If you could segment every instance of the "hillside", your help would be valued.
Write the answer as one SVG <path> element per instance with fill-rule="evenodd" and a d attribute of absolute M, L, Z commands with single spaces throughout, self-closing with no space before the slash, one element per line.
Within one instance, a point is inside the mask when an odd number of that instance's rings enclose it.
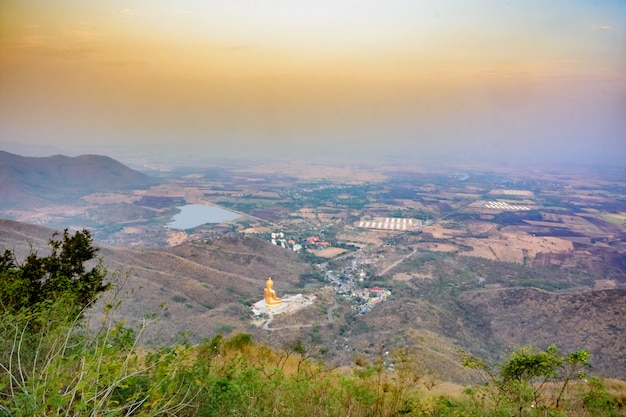
<path fill-rule="evenodd" d="M 70 202 L 90 193 L 144 188 L 157 184 L 156 180 L 129 168 L 114 159 L 105 156 L 95 155 L 84 155 L 73 157 L 58 155 L 47 157 L 25 157 L 5 152 L 0 150 L 0 209 L 28 207 L 50 203 L 65 203 Z"/>
<path fill-rule="evenodd" d="M 299 287 L 302 274 L 316 274 L 315 269 L 296 254 L 256 238 L 236 237 L 221 237 L 190 242 L 168 248 L 121 248 L 101 247 L 100 253 L 114 282 L 123 284 L 117 296 L 123 301 L 115 317 L 137 324 L 147 315 L 156 314 L 161 317 L 148 327 L 141 340 L 151 346 L 170 345 L 184 332 L 189 340 L 195 343 L 222 333 L 251 333 L 258 340 L 280 347 L 297 339 L 314 340 L 327 348 L 327 361 L 341 367 L 360 357 L 371 360 L 384 351 L 403 346 L 418 355 L 421 372 L 431 373 L 441 379 L 467 383 L 469 374 L 459 364 L 457 352 L 461 349 L 490 360 L 500 360 L 512 346 L 531 345 L 543 348 L 554 343 L 565 351 L 588 349 L 592 354 L 591 361 L 598 375 L 625 378 L 624 346 L 626 297 L 623 289 L 595 291 L 570 288 L 566 291 L 538 290 L 532 286 L 559 287 L 573 279 L 571 275 L 546 268 L 525 269 L 511 264 L 482 261 L 449 255 L 432 256 L 426 253 L 413 259 L 414 267 L 425 273 L 432 273 L 433 278 L 404 280 L 380 277 L 381 282 L 371 282 L 392 288 L 393 294 L 388 300 L 364 314 L 358 314 L 349 303 L 329 290 L 316 286 Z M 265 280 L 269 275 L 274 278 L 279 295 L 302 293 L 317 296 L 313 306 L 295 314 L 275 316 L 270 331 L 253 325 L 249 305 L 261 298 Z M 13 248 L 24 257 L 30 246 L 45 253 L 45 243 L 53 233 L 51 229 L 0 219 L 0 248 Z M 486 288 L 475 275 L 487 276 L 487 270 L 492 271 Z M 116 294 L 113 290 L 104 297 L 103 303 Z M 519 284 L 533 284 L 520 289 Z"/>
<path fill-rule="evenodd" d="M 171 248 L 145 248 L 129 249 L 100 246 L 100 253 L 114 283 L 121 285 L 119 296 L 123 301 L 116 316 L 132 322 L 140 322 L 145 315 L 156 314 L 163 317 L 148 328 L 142 341 L 154 345 L 170 344 L 180 332 L 193 332 L 192 340 L 199 341 L 221 332 L 246 331 L 250 323 L 250 304 L 261 299 L 267 277 L 272 276 L 281 295 L 287 292 L 295 293 L 302 291 L 297 286 L 301 274 L 313 272 L 311 266 L 301 261 L 296 254 L 261 240 L 246 238 L 218 238 L 200 243 L 187 243 Z M 7 248 L 15 251 L 20 257 L 26 256 L 31 247 L 42 254 L 49 253 L 45 242 L 55 233 L 53 229 L 0 219 L 0 250 Z M 112 291 L 107 296 L 116 294 Z"/>
<path fill-rule="evenodd" d="M 623 318 L 626 313 L 626 290 L 620 285 L 604 289 L 597 284 L 603 281 L 579 269 L 561 269 L 536 266 L 528 267 L 510 263 L 483 260 L 462 256 L 446 254 L 435 255 L 425 252 L 414 257 L 408 262 L 391 270 L 384 284 L 393 287 L 395 297 L 362 319 L 375 332 L 385 332 L 403 341 L 410 340 L 397 329 L 407 328 L 423 333 L 435 333 L 452 341 L 453 345 L 438 344 L 437 349 L 441 352 L 457 348 L 474 352 L 480 356 L 494 360 L 518 346 L 536 346 L 544 348 L 554 343 L 565 350 L 588 349 L 592 354 L 591 362 L 597 374 L 622 378 L 626 377 L 626 363 L 624 359 L 626 326 Z M 403 274 L 410 270 L 417 271 L 423 276 L 408 279 Z"/>
<path fill-rule="evenodd" d="M 250 331 L 251 317 L 250 305 L 263 297 L 263 289 L 268 276 L 273 277 L 281 294 L 303 291 L 296 287 L 300 274 L 311 272 L 311 266 L 303 262 L 292 252 L 283 250 L 267 242 L 246 238 L 220 238 L 201 243 L 186 243 L 169 249 L 119 249 L 108 248 L 101 251 L 110 270 L 120 269 L 129 272 L 130 276 L 123 289 L 126 295 L 119 313 L 120 317 L 139 320 L 146 314 L 163 313 L 163 318 L 148 329 L 145 339 L 146 343 L 159 345 L 170 343 L 174 337 L 182 332 L 194 333 L 190 340 L 197 341 L 223 333 Z M 165 311 L 159 308 L 165 302 Z"/>
<path fill-rule="evenodd" d="M 623 336 L 626 332 L 626 323 L 623 318 L 626 311 L 626 289 L 618 289 L 572 293 L 552 293 L 532 288 L 514 288 L 516 289 L 475 291 L 464 293 L 460 298 L 463 304 L 472 309 L 496 342 L 501 346 L 521 346 L 525 345 L 548 346 L 557 341 L 561 349 L 573 351 L 582 347 L 594 353 L 595 372 L 602 375 L 618 375 L 623 379 L 626 375 L 626 340 Z"/>
<path fill-rule="evenodd" d="M 55 231 L 54 229 L 36 225 L 4 219 L 0 219 L 0 250 L 8 249 L 14 252 L 17 257 L 21 259 L 27 256 L 31 250 L 46 250 L 47 242 Z"/>

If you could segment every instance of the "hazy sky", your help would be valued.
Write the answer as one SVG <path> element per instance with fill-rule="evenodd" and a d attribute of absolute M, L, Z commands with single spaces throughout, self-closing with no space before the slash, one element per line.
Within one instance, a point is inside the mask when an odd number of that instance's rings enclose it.
<path fill-rule="evenodd" d="M 314 0 L 160 0 L 0 0 L 0 144 L 14 142 L 34 146 L 50 145 L 67 152 L 107 152 L 118 156 L 130 148 L 169 152 L 285 155 L 292 153 L 320 155 L 329 151 L 359 155 L 396 155 L 423 158 L 448 155 L 516 161 L 540 155 L 585 162 L 626 160 L 626 2 L 622 0 Z"/>

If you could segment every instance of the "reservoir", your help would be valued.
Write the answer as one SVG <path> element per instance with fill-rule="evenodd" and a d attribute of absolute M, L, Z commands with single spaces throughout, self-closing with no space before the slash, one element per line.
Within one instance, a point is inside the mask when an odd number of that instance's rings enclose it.
<path fill-rule="evenodd" d="M 231 211 L 219 207 L 206 205 L 194 204 L 189 204 L 184 206 L 179 207 L 180 213 L 175 215 L 170 223 L 165 227 L 177 229 L 189 229 L 208 223 L 219 223 L 231 221 L 241 216 L 240 215 Z"/>

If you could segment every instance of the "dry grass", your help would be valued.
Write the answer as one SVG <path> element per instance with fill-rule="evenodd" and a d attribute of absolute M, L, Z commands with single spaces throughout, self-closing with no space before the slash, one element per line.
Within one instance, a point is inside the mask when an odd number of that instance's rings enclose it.
<path fill-rule="evenodd" d="M 448 229 L 443 225 L 439 224 L 425 227 L 421 229 L 424 234 L 429 234 L 436 239 L 448 239 L 457 244 L 464 245 L 472 248 L 471 250 L 463 253 L 464 255 L 478 257 L 496 261 L 511 262 L 522 264 L 534 260 L 538 253 L 570 253 L 574 250 L 573 243 L 569 240 L 547 236 L 533 236 L 517 228 L 512 227 L 498 231 L 496 225 L 490 223 L 472 222 L 465 226 L 467 230 Z M 421 243 L 417 245 L 426 245 L 426 249 L 432 251 L 452 251 L 451 245 L 440 244 L 436 246 L 430 243 Z M 478 238 L 470 236 L 478 234 L 487 234 L 487 237 Z"/>
<path fill-rule="evenodd" d="M 473 247 L 472 251 L 465 253 L 466 255 L 480 257 L 492 260 L 507 262 L 524 263 L 525 259 L 533 260 L 538 253 L 561 253 L 573 251 L 573 245 L 571 241 L 553 237 L 535 237 L 527 234 L 511 233 L 502 233 L 497 236 L 485 239 L 467 238 L 456 239 L 456 241 L 465 245 Z"/>
<path fill-rule="evenodd" d="M 301 209 L 295 214 L 305 219 L 311 220 L 315 220 L 317 217 L 316 210 L 309 208 L 303 208 Z"/>
<path fill-rule="evenodd" d="M 462 294 L 459 299 L 479 317 L 500 346 L 546 346 L 555 343 L 564 351 L 573 351 L 583 348 L 592 353 L 591 361 L 596 375 L 617 376 L 626 373 L 626 339 L 620 336 L 626 334 L 626 322 L 622 319 L 626 313 L 626 290 L 591 291 L 568 294 L 559 294 L 528 288 L 470 291 Z"/>
<path fill-rule="evenodd" d="M 429 242 L 421 242 L 412 246 L 416 249 L 420 250 L 424 250 L 434 252 L 454 252 L 458 251 L 458 247 L 452 244 L 439 243 Z"/>
<path fill-rule="evenodd" d="M 617 379 L 608 378 L 604 378 L 602 381 L 604 386 L 609 394 L 617 401 L 619 405 L 622 409 L 626 409 L 626 381 L 621 380 Z"/>
<path fill-rule="evenodd" d="M 141 190 L 132 191 L 123 193 L 95 193 L 82 197 L 82 200 L 94 205 L 103 204 L 133 203 L 134 202 L 141 198 L 142 195 L 146 194 L 146 191 Z"/>
<path fill-rule="evenodd" d="M 421 230 L 423 233 L 432 235 L 436 239 L 453 239 L 460 236 L 464 236 L 466 233 L 465 231 L 452 229 L 448 229 L 444 226 L 440 224 L 435 225 L 422 227 Z"/>
<path fill-rule="evenodd" d="M 314 251 L 315 255 L 322 257 L 328 258 L 332 258 L 346 252 L 347 251 L 346 249 L 331 247 L 330 247 L 323 249 Z"/>

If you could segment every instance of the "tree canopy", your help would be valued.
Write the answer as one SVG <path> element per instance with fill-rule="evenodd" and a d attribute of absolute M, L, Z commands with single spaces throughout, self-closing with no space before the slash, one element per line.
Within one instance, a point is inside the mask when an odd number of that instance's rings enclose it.
<path fill-rule="evenodd" d="M 590 353 L 584 349 L 562 355 L 554 344 L 544 350 L 523 347 L 511 353 L 510 358 L 493 369 L 482 360 L 463 353 L 461 357 L 461 362 L 466 368 L 474 370 L 484 383 L 484 394 L 492 399 L 492 403 L 496 405 L 502 402 L 508 402 L 515 407 L 514 415 L 521 416 L 526 405 L 531 404 L 534 408 L 539 406 L 546 407 L 553 406 L 558 409 L 561 405 L 566 391 L 571 381 L 585 377 L 585 370 L 592 368 L 589 362 Z M 552 398 L 546 394 L 549 386 L 553 388 Z"/>
<path fill-rule="evenodd" d="M 7 249 L 0 256 L 0 305 L 4 310 L 15 311 L 37 308 L 44 302 L 53 302 L 64 298 L 79 308 L 83 308 L 93 302 L 99 294 L 109 288 L 109 284 L 105 283 L 106 271 L 97 256 L 98 249 L 94 247 L 90 232 L 86 229 L 71 235 L 66 228 L 62 234 L 55 233 L 48 242 L 51 252 L 49 256 L 41 256 L 33 250 L 21 263 L 17 260 L 14 252 Z M 90 261 L 95 265 L 88 269 Z"/>

